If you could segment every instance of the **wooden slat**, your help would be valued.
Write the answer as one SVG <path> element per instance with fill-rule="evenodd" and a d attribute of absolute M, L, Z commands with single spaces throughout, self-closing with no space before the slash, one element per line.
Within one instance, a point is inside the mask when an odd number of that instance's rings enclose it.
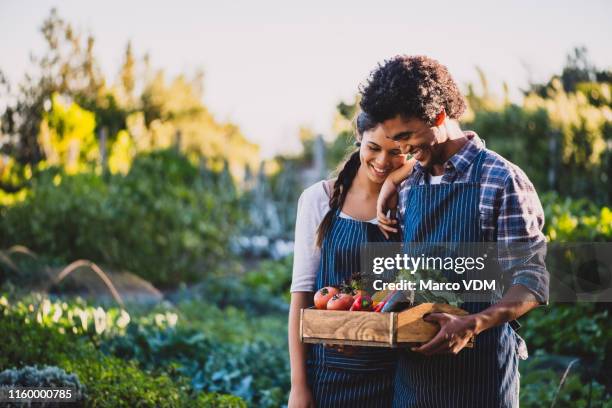
<path fill-rule="evenodd" d="M 377 342 L 358 340 L 334 339 L 332 340 L 328 339 L 308 337 L 303 337 L 303 343 L 323 343 L 331 346 L 340 345 L 364 346 L 373 347 L 393 348 L 394 346 L 389 343 L 381 342 Z"/>
<path fill-rule="evenodd" d="M 369 312 L 354 312 L 308 309 L 304 309 L 302 316 L 302 335 L 304 342 L 309 338 L 323 340 L 345 340 L 384 343 L 391 345 L 390 327 L 391 321 L 388 314 Z M 337 342 L 334 344 L 343 344 Z"/>
<path fill-rule="evenodd" d="M 396 346 L 397 344 L 397 313 L 392 312 L 391 314 L 390 312 L 390 335 L 391 337 L 390 342 L 392 346 Z"/>
<path fill-rule="evenodd" d="M 303 330 L 304 313 L 304 309 L 301 309 L 300 312 L 300 325 L 299 329 L 300 341 L 304 343 Z"/>
<path fill-rule="evenodd" d="M 440 328 L 437 324 L 424 321 L 423 316 L 428 313 L 441 312 L 457 315 L 468 315 L 467 311 L 445 304 L 425 303 L 398 313 L 355 312 L 319 310 L 311 308 L 301 310 L 300 327 L 300 337 L 303 343 L 324 343 L 328 344 L 385 347 L 405 347 L 427 342 L 433 338 Z M 475 345 L 471 342 L 466 347 L 471 348 Z"/>

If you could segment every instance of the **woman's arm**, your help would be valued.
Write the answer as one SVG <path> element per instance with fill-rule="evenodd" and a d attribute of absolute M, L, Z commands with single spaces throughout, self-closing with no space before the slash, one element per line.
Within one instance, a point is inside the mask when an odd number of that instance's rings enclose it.
<path fill-rule="evenodd" d="M 291 388 L 288 406 L 292 408 L 307 408 L 314 407 L 312 395 L 307 381 L 306 370 L 306 358 L 307 346 L 301 343 L 299 334 L 301 309 L 312 305 L 316 276 L 320 260 L 320 249 L 315 246 L 316 231 L 319 225 L 329 207 L 327 203 L 329 199 L 322 183 L 310 187 L 303 192 L 298 202 L 295 232 L 293 274 L 291 289 L 291 300 L 288 325 L 288 337 L 291 371 Z"/>
<path fill-rule="evenodd" d="M 397 233 L 398 231 L 395 225 L 398 222 L 392 217 L 387 216 L 388 211 L 396 208 L 398 203 L 397 188 L 412 172 L 415 163 L 415 159 L 410 159 L 401 167 L 392 172 L 386 179 L 381 189 L 377 202 L 377 217 L 380 229 L 387 239 L 389 238 L 389 233 Z"/>
<path fill-rule="evenodd" d="M 291 301 L 289 315 L 288 333 L 291 374 L 291 388 L 288 406 L 289 408 L 308 407 L 314 407 L 312 395 L 307 381 L 306 366 L 307 345 L 302 343 L 299 335 L 300 323 L 300 313 L 302 308 L 310 307 L 313 303 L 313 292 L 293 292 L 291 295 Z"/>

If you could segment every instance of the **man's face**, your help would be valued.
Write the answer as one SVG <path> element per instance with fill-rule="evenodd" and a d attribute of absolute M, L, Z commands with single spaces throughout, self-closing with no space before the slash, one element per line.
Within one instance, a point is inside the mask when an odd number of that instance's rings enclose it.
<path fill-rule="evenodd" d="M 398 115 L 391 119 L 386 120 L 381 124 L 387 137 L 395 141 L 399 142 L 401 150 L 403 154 L 410 154 L 425 168 L 431 168 L 432 165 L 439 163 L 441 154 L 441 147 L 438 142 L 436 128 L 428 126 L 425 122 L 419 119 L 405 119 Z"/>

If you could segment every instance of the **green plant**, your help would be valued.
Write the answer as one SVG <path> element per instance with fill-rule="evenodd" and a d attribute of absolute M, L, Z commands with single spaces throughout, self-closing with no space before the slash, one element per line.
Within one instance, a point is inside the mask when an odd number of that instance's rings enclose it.
<path fill-rule="evenodd" d="M 597 208 L 591 201 L 586 199 L 577 199 L 575 200 L 568 198 L 561 199 L 556 193 L 549 193 L 542 196 L 542 201 L 545 212 L 546 223 L 545 232 L 549 240 L 561 242 L 584 242 L 603 241 L 607 242 L 612 240 L 612 210 L 608 207 Z"/>
<path fill-rule="evenodd" d="M 61 388 L 70 388 L 72 393 L 71 400 L 75 402 L 83 402 L 84 398 L 84 388 L 76 375 L 67 373 L 61 368 L 53 366 L 45 366 L 41 367 L 33 366 L 26 366 L 19 369 L 8 369 L 0 372 L 0 387 L 4 386 L 23 387 L 38 387 Z M 53 406 L 53 403 L 49 403 L 48 406 Z"/>
<path fill-rule="evenodd" d="M 565 359 L 572 361 L 560 370 L 554 370 L 550 368 L 540 368 L 541 360 L 546 359 L 547 355 L 543 352 L 538 352 L 527 361 L 521 364 L 521 381 L 520 403 L 521 407 L 533 408 L 546 407 L 563 408 L 586 407 L 595 406 L 608 408 L 612 407 L 612 401 L 610 401 L 610 394 L 605 387 L 590 376 L 580 371 L 581 364 L 576 359 Z"/>
<path fill-rule="evenodd" d="M 197 406 L 201 407 L 224 408 L 246 408 L 247 406 L 245 402 L 240 398 L 235 396 L 213 393 L 199 393 L 195 401 Z"/>
<path fill-rule="evenodd" d="M 198 330 L 172 329 L 163 329 L 133 325 L 129 327 L 125 335 L 106 339 L 102 344 L 102 349 L 109 354 L 137 361 L 142 368 L 157 372 L 177 371 L 182 377 L 189 378 L 192 389 L 210 392 L 218 392 L 236 395 L 244 399 L 247 403 L 263 407 L 275 407 L 284 403 L 289 386 L 289 368 L 286 354 L 278 352 L 278 347 L 259 341 L 242 345 L 218 342 Z"/>
<path fill-rule="evenodd" d="M 206 397 L 194 393 L 187 379 L 181 375 L 170 365 L 166 366 L 167 371 L 152 374 L 139 368 L 135 361 L 126 361 L 114 356 L 108 356 L 97 350 L 87 337 L 66 333 L 59 333 L 58 328 L 47 327 L 18 315 L 9 313 L 4 309 L 0 323 L 0 331 L 5 341 L 0 342 L 0 370 L 12 369 L 16 367 L 38 364 L 54 365 L 78 376 L 85 388 L 87 406 L 98 407 L 177 407 L 208 406 Z M 238 399 L 230 397 L 226 398 L 214 397 L 225 403 L 241 406 Z"/>
<path fill-rule="evenodd" d="M 291 255 L 276 261 L 272 260 L 265 260 L 258 264 L 256 269 L 248 272 L 242 277 L 241 282 L 247 289 L 266 293 L 270 296 L 281 298 L 288 302 L 290 297 L 289 289 L 291 284 L 291 273 L 293 261 L 293 255 Z"/>
<path fill-rule="evenodd" d="M 529 346 L 539 350 L 544 350 L 550 353 L 569 355 L 577 355 L 587 357 L 595 361 L 603 362 L 606 356 L 606 347 L 612 337 L 612 330 L 609 326 L 609 314 L 607 310 L 596 310 L 595 304 L 585 303 L 576 303 L 574 304 L 556 304 L 532 310 L 523 320 L 524 324 L 520 331 Z"/>
<path fill-rule="evenodd" d="M 0 209 L 0 247 L 9 247 L 15 244 L 25 245 L 35 252 L 64 265 L 78 259 L 85 259 L 117 269 L 130 270 L 157 285 L 172 286 L 200 279 L 209 271 L 222 266 L 227 253 L 229 240 L 242 217 L 238 196 L 231 178 L 226 173 L 209 170 L 200 159 L 193 161 L 172 149 L 137 154 L 128 174 L 102 175 L 92 171 L 69 175 L 59 168 L 50 168 L 38 173 L 24 201 Z"/>

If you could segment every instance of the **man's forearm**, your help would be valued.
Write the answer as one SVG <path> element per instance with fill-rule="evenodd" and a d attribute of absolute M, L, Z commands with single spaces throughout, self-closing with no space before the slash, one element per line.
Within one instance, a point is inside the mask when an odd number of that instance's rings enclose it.
<path fill-rule="evenodd" d="M 513 285 L 499 302 L 480 312 L 469 316 L 472 320 L 473 328 L 476 334 L 488 329 L 516 319 L 539 305 L 535 296 L 529 289 L 521 285 Z"/>

